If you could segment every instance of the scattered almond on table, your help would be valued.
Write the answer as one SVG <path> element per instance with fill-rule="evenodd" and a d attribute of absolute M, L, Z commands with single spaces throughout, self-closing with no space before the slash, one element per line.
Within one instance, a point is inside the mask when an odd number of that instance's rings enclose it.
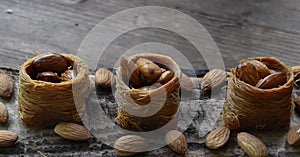
<path fill-rule="evenodd" d="M 208 134 L 205 139 L 205 145 L 210 149 L 218 149 L 222 147 L 226 144 L 229 139 L 230 135 L 230 130 L 228 128 L 224 127 L 221 127 L 217 128 Z"/>
<path fill-rule="evenodd" d="M 105 68 L 101 68 L 97 70 L 95 74 L 95 82 L 98 86 L 102 88 L 107 89 L 111 88 L 115 83 L 115 78 L 113 73 L 107 69 Z"/>
<path fill-rule="evenodd" d="M 148 146 L 148 144 L 147 140 L 142 137 L 135 135 L 127 135 L 121 137 L 115 142 L 114 147 L 115 151 L 118 156 L 131 156 L 141 152 L 144 152 Z"/>
<path fill-rule="evenodd" d="M 225 71 L 220 69 L 214 69 L 210 71 L 202 78 L 201 83 L 201 91 L 205 93 L 211 92 L 212 90 L 217 88 L 224 84 L 225 84 L 227 75 Z"/>
<path fill-rule="evenodd" d="M 6 74 L 0 73 L 0 96 L 3 97 L 11 97 L 13 93 L 14 89 L 14 83 L 13 79 L 10 75 Z"/>
<path fill-rule="evenodd" d="M 8 118 L 8 111 L 5 105 L 1 102 L 0 103 L 0 122 L 2 123 L 6 123 Z"/>
<path fill-rule="evenodd" d="M 238 133 L 237 138 L 238 144 L 244 151 L 249 157 L 266 157 L 268 156 L 268 152 L 267 148 L 263 142 L 261 140 L 254 136 L 250 134 L 245 132 L 240 132 L 242 133 Z"/>
<path fill-rule="evenodd" d="M 93 138 L 93 137 L 89 131 L 83 126 L 75 123 L 69 122 L 62 122 L 58 124 L 57 124 L 54 129 L 54 132 L 60 136 L 66 139 L 76 141 L 85 141 Z"/>
<path fill-rule="evenodd" d="M 288 134 L 287 139 L 288 144 L 295 147 L 299 147 L 300 145 L 300 125 L 296 126 L 289 130 Z"/>
<path fill-rule="evenodd" d="M 0 147 L 6 147 L 14 145 L 15 143 L 18 139 L 18 134 L 14 132 L 10 131 L 2 130 L 0 130 Z"/>
<path fill-rule="evenodd" d="M 165 136 L 165 141 L 171 149 L 179 154 L 185 154 L 187 150 L 187 140 L 183 133 L 180 132 L 176 130 L 172 130 L 168 132 Z"/>

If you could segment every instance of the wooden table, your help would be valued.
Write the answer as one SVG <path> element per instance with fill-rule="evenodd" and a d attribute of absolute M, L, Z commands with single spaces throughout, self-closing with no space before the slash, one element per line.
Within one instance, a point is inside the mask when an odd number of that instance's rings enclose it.
<path fill-rule="evenodd" d="M 292 0 L 214 0 L 207 1 L 203 0 L 191 0 L 187 1 L 179 0 L 148 0 L 144 1 L 136 0 L 63 0 L 59 1 L 55 0 L 42 1 L 38 0 L 5 0 L 0 2 L 0 67 L 2 72 L 11 73 L 17 81 L 19 66 L 29 58 L 35 56 L 34 51 L 45 53 L 49 51 L 54 51 L 68 53 L 76 53 L 80 44 L 87 34 L 94 26 L 107 17 L 125 9 L 142 6 L 161 6 L 176 9 L 194 18 L 206 28 L 215 41 L 222 55 L 226 69 L 236 66 L 240 60 L 248 57 L 261 56 L 277 57 L 288 66 L 299 65 L 300 51 L 299 47 L 300 37 L 300 27 L 299 23 L 300 15 L 300 2 Z M 20 136 L 16 147 L 0 148 L 0 155 L 9 155 L 16 156 L 20 155 L 31 156 L 43 153 L 48 156 L 115 156 L 113 149 L 107 146 L 98 140 L 80 143 L 64 140 L 54 134 L 53 129 L 42 129 L 25 126 L 17 116 L 16 94 L 9 100 L 1 99 L 9 109 L 9 122 L 0 126 L 1 128 L 18 132 Z M 202 56 L 194 56 L 199 52 L 179 35 L 159 29 L 140 29 L 127 33 L 112 43 L 105 53 L 107 60 L 97 66 L 113 67 L 118 57 L 115 52 L 124 52 L 134 45 L 149 41 L 169 44 L 184 54 L 195 69 L 207 69 Z M 197 136 L 195 128 L 190 127 L 186 134 L 189 140 L 189 156 L 241 156 L 242 150 L 237 146 L 234 134 L 226 147 L 218 151 L 210 151 L 206 149 L 203 143 L 204 138 Z M 289 147 L 284 140 L 286 131 L 267 133 L 271 138 L 264 133 L 257 132 L 256 135 L 262 138 L 270 150 L 270 156 L 296 156 L 300 151 Z M 177 155 L 165 147 L 158 150 L 139 155 L 140 156 L 175 156 Z M 222 107 L 222 103 L 215 99 L 219 111 Z M 299 124 L 299 120 L 295 119 L 293 124 Z M 95 68 L 90 70 L 94 72 Z"/>

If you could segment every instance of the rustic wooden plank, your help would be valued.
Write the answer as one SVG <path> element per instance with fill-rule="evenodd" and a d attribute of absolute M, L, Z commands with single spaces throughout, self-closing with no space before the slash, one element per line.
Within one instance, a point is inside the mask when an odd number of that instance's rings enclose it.
<path fill-rule="evenodd" d="M 0 47 L 0 63 L 2 67 L 10 67 L 15 69 L 26 60 L 26 56 L 33 57 L 32 51 L 36 50 L 41 52 L 56 51 L 70 53 L 76 52 L 82 40 L 91 28 L 106 17 L 122 10 L 136 6 L 160 4 L 167 7 L 178 9 L 197 19 L 200 23 L 204 25 L 212 35 L 220 49 L 222 54 L 227 68 L 237 65 L 237 63 L 241 58 L 256 56 L 271 56 L 279 58 L 289 65 L 299 64 L 297 58 L 300 56 L 298 43 L 300 34 L 287 26 L 295 24 L 290 17 L 283 22 L 276 23 L 285 23 L 287 30 L 268 21 L 275 10 L 272 10 L 274 1 L 258 2 L 235 2 L 228 1 L 190 2 L 148 1 L 144 2 L 136 1 L 120 1 L 114 0 L 109 2 L 100 2 L 86 1 L 79 3 L 72 3 L 67 0 L 63 1 L 53 1 L 49 2 L 39 1 L 3 1 L 1 7 L 1 19 L 2 23 L 0 31 L 1 36 L 0 40 L 2 44 Z M 185 54 L 195 68 L 202 69 L 206 67 L 204 62 L 201 56 L 195 57 L 198 53 L 188 42 L 183 40 L 180 36 L 160 30 L 139 30 L 130 32 L 113 43 L 106 53 L 109 58 L 101 64 L 111 67 L 119 56 L 118 54 L 127 50 L 129 46 L 148 41 L 154 41 L 169 44 L 173 46 Z M 283 15 L 270 18 L 274 21 L 284 19 Z M 3 10 L 10 8 L 14 10 L 13 14 L 8 14 Z M 258 19 L 259 12 L 254 12 L 259 9 L 264 9 L 265 11 Z M 284 9 L 289 10 L 285 6 L 278 10 L 287 14 Z M 293 12 L 293 17 L 296 21 L 296 16 L 298 12 Z M 288 1 L 291 5 L 297 3 Z M 245 21 L 245 17 L 251 19 Z M 247 11 L 252 13 L 245 14 Z"/>

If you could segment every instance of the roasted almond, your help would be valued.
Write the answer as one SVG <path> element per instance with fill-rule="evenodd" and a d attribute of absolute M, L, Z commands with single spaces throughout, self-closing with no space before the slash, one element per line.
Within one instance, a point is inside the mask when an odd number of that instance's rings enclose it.
<path fill-rule="evenodd" d="M 0 96 L 5 97 L 11 97 L 13 93 L 14 89 L 14 83 L 13 79 L 10 75 L 6 74 L 0 73 Z"/>
<path fill-rule="evenodd" d="M 194 87 L 192 80 L 186 75 L 187 74 L 182 73 L 180 81 L 180 85 L 181 89 L 182 89 L 186 91 L 192 91 Z"/>
<path fill-rule="evenodd" d="M 261 140 L 254 136 L 250 134 L 245 132 L 242 132 L 237 135 L 237 140 L 239 145 L 243 150 L 249 157 L 267 157 L 268 155 L 268 151 L 265 145 Z"/>
<path fill-rule="evenodd" d="M 220 127 L 218 128 L 217 128 L 211 132 L 206 136 L 205 142 L 206 146 L 210 149 L 218 149 L 222 147 L 226 144 L 229 139 L 230 135 L 230 130 L 228 128 L 224 127 Z"/>
<path fill-rule="evenodd" d="M 258 82 L 261 79 L 265 77 L 270 74 L 271 74 L 271 71 L 268 69 L 266 65 L 258 61 L 254 60 L 242 60 L 236 69 L 236 76 L 241 80 L 251 85 L 255 86 Z"/>
<path fill-rule="evenodd" d="M 95 76 L 95 83 L 100 87 L 107 89 L 112 87 L 112 84 L 113 86 L 115 82 L 115 78 L 112 72 L 105 68 L 101 68 L 97 70 Z"/>
<path fill-rule="evenodd" d="M 55 73 L 50 71 L 48 72 L 42 72 L 37 74 L 36 79 L 39 80 L 49 82 L 55 83 L 59 83 L 61 81 L 60 78 L 57 73 Z"/>
<path fill-rule="evenodd" d="M 137 65 L 141 74 L 146 77 L 152 79 L 157 79 L 162 73 L 163 72 L 161 68 L 156 64 L 152 62 L 152 61 L 145 58 L 139 58 L 137 61 Z"/>
<path fill-rule="evenodd" d="M 63 138 L 70 140 L 77 141 L 83 141 L 88 140 L 93 138 L 90 132 L 83 126 L 75 123 L 67 122 L 62 122 L 58 124 L 57 124 L 54 129 L 54 132 Z"/>
<path fill-rule="evenodd" d="M 122 137 L 121 137 L 115 142 L 114 147 L 115 150 L 117 155 L 120 156 L 131 156 L 140 152 L 144 152 L 148 146 L 148 144 L 147 140 L 142 137 L 135 135 L 127 135 Z"/>
<path fill-rule="evenodd" d="M 75 78 L 75 74 L 74 70 L 73 70 L 69 69 L 71 70 L 66 70 L 65 72 L 61 74 L 61 80 L 63 81 L 67 81 L 72 79 Z"/>
<path fill-rule="evenodd" d="M 172 130 L 168 132 L 165 136 L 165 141 L 171 149 L 179 154 L 185 154 L 185 153 L 187 150 L 187 141 L 185 135 L 180 132 L 176 130 Z"/>
<path fill-rule="evenodd" d="M 42 72 L 49 71 L 57 73 L 62 73 L 68 69 L 68 63 L 67 59 L 63 56 L 59 54 L 48 54 L 35 59 L 33 63 L 33 68 L 38 72 Z"/>
<path fill-rule="evenodd" d="M 8 118 L 8 111 L 5 105 L 1 102 L 0 103 L 0 122 L 2 123 L 6 123 Z"/>
<path fill-rule="evenodd" d="M 289 145 L 297 147 L 300 146 L 300 125 L 299 125 L 297 126 L 296 126 L 289 130 L 287 138 L 287 141 Z"/>
<path fill-rule="evenodd" d="M 138 88 L 141 87 L 143 82 L 141 78 L 140 73 L 136 64 L 132 61 L 126 58 L 122 57 L 120 61 L 120 69 L 123 81 L 127 84 L 131 84 L 134 88 Z"/>
<path fill-rule="evenodd" d="M 201 91 L 205 92 L 209 92 L 214 89 L 221 86 L 222 85 L 226 82 L 226 72 L 224 70 L 218 69 L 214 69 L 210 71 L 202 78 L 201 85 Z"/>
<path fill-rule="evenodd" d="M 256 87 L 263 89 L 269 89 L 279 87 L 281 85 L 282 85 L 287 82 L 287 78 L 285 74 L 281 73 L 273 73 L 269 75 L 263 79 L 262 79 L 257 83 Z"/>
<path fill-rule="evenodd" d="M 165 71 L 165 73 L 164 71 L 158 79 L 157 82 L 163 84 L 167 83 L 168 82 L 173 78 L 174 74 L 173 72 L 169 71 Z"/>
<path fill-rule="evenodd" d="M 4 130 L 0 130 L 0 147 L 6 147 L 14 145 L 15 143 L 18 139 L 18 134 L 14 132 Z"/>

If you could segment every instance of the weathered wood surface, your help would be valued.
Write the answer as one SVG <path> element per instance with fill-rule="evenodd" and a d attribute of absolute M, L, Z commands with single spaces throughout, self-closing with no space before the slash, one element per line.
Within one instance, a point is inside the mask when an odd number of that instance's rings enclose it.
<path fill-rule="evenodd" d="M 179 10 L 191 16 L 201 23 L 211 34 L 222 54 L 226 68 L 234 67 L 242 58 L 258 56 L 269 56 L 278 58 L 290 66 L 299 64 L 299 57 L 300 27 L 299 23 L 300 11 L 300 2 L 292 0 L 212 0 L 208 1 L 202 0 L 191 0 L 187 1 L 175 0 L 148 0 L 144 1 L 136 0 L 52 0 L 45 1 L 35 0 L 2 0 L 0 4 L 0 67 L 11 70 L 5 71 L 12 74 L 17 81 L 18 67 L 29 57 L 34 57 L 33 50 L 41 52 L 55 51 L 67 53 L 75 53 L 84 37 L 94 26 L 107 17 L 120 11 L 134 7 L 149 5 L 163 6 Z M 15 147 L 0 148 L 0 156 L 10 155 L 15 156 L 40 156 L 39 151 L 49 156 L 115 156 L 113 149 L 103 144 L 98 140 L 80 143 L 63 140 L 54 133 L 52 129 L 42 129 L 25 126 L 17 115 L 16 93 L 10 100 L 1 99 L 9 109 L 9 123 L 1 125 L 1 129 L 5 129 L 18 132 L 21 137 Z M 120 54 L 135 45 L 145 42 L 153 41 L 168 44 L 181 51 L 189 60 L 196 69 L 207 69 L 201 55 L 194 56 L 199 53 L 185 40 L 176 34 L 158 29 L 143 29 L 129 32 L 112 43 L 105 53 L 106 60 L 98 65 L 112 68 Z M 225 147 L 217 151 L 210 151 L 206 149 L 203 143 L 204 138 L 197 133 L 195 127 L 199 127 L 201 119 L 202 111 L 196 111 L 199 115 L 185 134 L 188 136 L 189 146 L 188 156 L 239 156 L 243 153 L 236 143 L 235 132 Z M 286 131 L 278 132 L 254 133 L 265 142 L 270 150 L 270 156 L 297 156 L 300 151 L 289 147 L 285 142 Z M 165 147 L 158 150 L 145 153 L 137 156 L 177 156 L 172 151 Z M 211 103 L 215 105 L 217 111 L 222 110 L 222 101 L 213 99 Z M 299 118 L 293 118 L 293 124 L 300 124 Z M 205 103 L 197 99 L 199 104 Z M 6 9 L 12 9 L 11 13 Z M 106 97 L 112 97 L 107 93 Z"/>

